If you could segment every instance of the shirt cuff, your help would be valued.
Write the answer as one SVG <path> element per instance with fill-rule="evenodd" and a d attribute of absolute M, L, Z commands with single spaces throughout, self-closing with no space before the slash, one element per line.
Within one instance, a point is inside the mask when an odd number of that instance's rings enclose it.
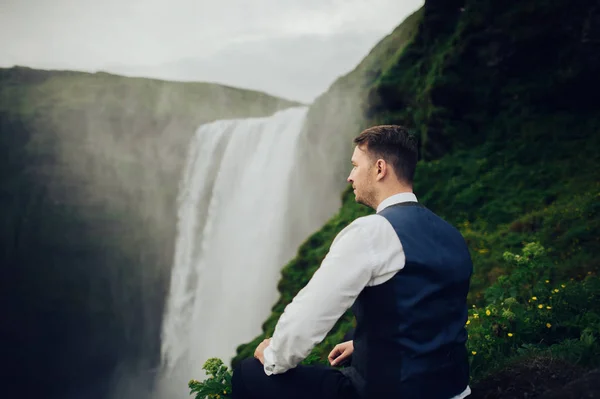
<path fill-rule="evenodd" d="M 265 374 L 269 376 L 273 374 L 275 369 L 274 357 L 272 349 L 269 344 L 265 349 L 263 353 L 264 366 L 264 370 Z"/>

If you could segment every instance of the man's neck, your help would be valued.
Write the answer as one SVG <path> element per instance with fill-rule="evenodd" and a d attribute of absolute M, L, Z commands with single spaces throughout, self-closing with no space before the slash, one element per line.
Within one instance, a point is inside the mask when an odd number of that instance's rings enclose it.
<path fill-rule="evenodd" d="M 413 191 L 412 187 L 404 184 L 396 184 L 392 186 L 382 190 L 378 195 L 378 204 L 390 197 L 397 194 L 408 193 L 412 193 Z"/>
<path fill-rule="evenodd" d="M 376 208 L 374 209 L 378 212 L 391 204 L 398 202 L 403 202 L 409 200 L 416 200 L 412 189 L 408 188 L 408 189 L 404 188 L 404 189 L 389 192 L 389 194 L 380 198 L 382 198 L 377 204 Z"/>

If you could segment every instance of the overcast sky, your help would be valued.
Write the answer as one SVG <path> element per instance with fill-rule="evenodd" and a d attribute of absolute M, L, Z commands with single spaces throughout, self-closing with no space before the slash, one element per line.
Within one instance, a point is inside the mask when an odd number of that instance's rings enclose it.
<path fill-rule="evenodd" d="M 338 77 L 352 70 L 376 43 L 422 5 L 423 0 L 110 0 L 0 0 L 0 67 L 22 65 L 37 68 L 95 71 L 100 70 L 135 76 L 147 76 L 173 80 L 209 81 L 259 90 L 308 103 L 324 91 Z"/>

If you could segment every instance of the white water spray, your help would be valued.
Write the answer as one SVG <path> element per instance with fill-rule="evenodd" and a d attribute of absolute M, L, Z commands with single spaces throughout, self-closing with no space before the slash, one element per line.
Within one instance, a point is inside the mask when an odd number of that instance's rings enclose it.
<path fill-rule="evenodd" d="M 282 267 L 294 256 L 299 245 L 323 220 L 322 212 L 315 212 L 315 221 L 296 220 L 307 216 L 294 211 L 306 199 L 293 195 L 291 178 L 297 175 L 295 147 L 302 131 L 307 111 L 306 107 L 297 107 L 278 112 L 270 117 L 220 121 L 201 126 L 192 141 L 179 194 L 178 232 L 170 292 L 163 324 L 162 349 L 163 374 L 161 385 L 177 386 L 174 392 L 187 392 L 187 381 L 192 378 L 201 379 L 205 373 L 200 369 L 207 358 L 218 357 L 228 363 L 235 352 L 236 347 L 260 334 L 262 326 L 278 296 L 276 289 Z M 316 198 L 307 200 L 314 205 Z"/>

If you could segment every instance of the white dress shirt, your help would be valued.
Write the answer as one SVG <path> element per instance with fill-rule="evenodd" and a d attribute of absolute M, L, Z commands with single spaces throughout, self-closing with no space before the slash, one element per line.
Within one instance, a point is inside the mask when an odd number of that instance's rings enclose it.
<path fill-rule="evenodd" d="M 403 268 L 405 263 L 405 256 L 402 245 L 395 231 L 387 219 L 377 214 L 373 214 L 356 219 L 341 231 L 335 238 L 327 255 L 309 282 L 286 307 L 277 324 L 269 345 L 264 351 L 264 370 L 267 375 L 282 373 L 296 366 L 309 355 L 315 345 L 321 342 L 339 319 L 353 304 L 364 287 L 378 285 L 387 281 Z M 400 202 L 417 201 L 416 197 L 412 192 L 396 194 L 382 201 L 377 209 L 377 213 L 389 206 Z M 468 385 L 463 393 L 451 399 L 462 399 L 471 393 Z"/>

